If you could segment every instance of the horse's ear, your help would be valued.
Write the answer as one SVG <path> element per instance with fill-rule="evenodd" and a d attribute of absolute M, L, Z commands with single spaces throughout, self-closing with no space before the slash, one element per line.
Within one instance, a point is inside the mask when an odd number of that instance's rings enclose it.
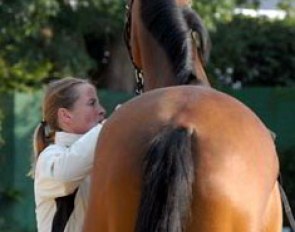
<path fill-rule="evenodd" d="M 58 118 L 58 122 L 61 124 L 68 124 L 71 122 L 72 118 L 73 118 L 71 113 L 68 109 L 64 108 L 59 108 L 57 114 Z M 63 125 L 59 125 L 61 126 Z"/>
<path fill-rule="evenodd" d="M 187 26 L 192 32 L 192 36 L 196 43 L 198 47 L 198 49 L 201 53 L 203 65 L 206 65 L 207 61 L 208 61 L 211 48 L 211 43 L 210 39 L 209 34 L 201 18 L 195 11 L 190 8 L 183 8 L 182 10 L 183 16 L 187 24 Z"/>

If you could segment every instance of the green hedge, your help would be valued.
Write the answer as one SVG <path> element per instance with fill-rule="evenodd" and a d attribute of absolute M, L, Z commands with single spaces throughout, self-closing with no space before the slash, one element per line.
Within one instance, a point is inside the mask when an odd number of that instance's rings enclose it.
<path fill-rule="evenodd" d="M 218 23 L 215 31 L 211 33 L 211 37 L 213 46 L 208 70 L 211 77 L 216 78 L 216 84 L 239 87 L 244 86 L 295 86 L 295 19 L 290 18 L 283 20 L 271 20 L 264 18 L 252 18 L 240 16 L 235 16 L 232 21 L 225 23 Z"/>

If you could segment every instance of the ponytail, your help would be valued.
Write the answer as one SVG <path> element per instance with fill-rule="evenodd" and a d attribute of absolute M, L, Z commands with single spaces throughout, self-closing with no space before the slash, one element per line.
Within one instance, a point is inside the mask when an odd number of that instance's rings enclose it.
<path fill-rule="evenodd" d="M 37 160 L 40 154 L 49 144 L 53 143 L 54 139 L 54 132 L 51 131 L 49 125 L 44 121 L 43 121 L 39 123 L 35 129 L 33 137 L 33 147 L 34 151 L 32 159 L 31 168 L 31 169 L 28 174 L 30 177 L 34 178 L 35 172 L 35 168 Z"/>

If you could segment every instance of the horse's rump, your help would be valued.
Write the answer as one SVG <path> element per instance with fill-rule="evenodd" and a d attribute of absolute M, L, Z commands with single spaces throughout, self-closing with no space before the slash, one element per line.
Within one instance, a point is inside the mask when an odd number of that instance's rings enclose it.
<path fill-rule="evenodd" d="M 155 216 L 151 210 L 148 214 L 145 207 L 141 207 L 150 203 L 152 207 L 160 202 L 146 201 L 144 197 L 148 190 L 150 185 L 145 182 L 148 178 L 144 178 L 144 160 L 149 160 L 152 153 L 147 151 L 156 150 L 160 143 L 150 149 L 150 145 L 159 134 L 164 133 L 159 142 L 166 138 L 166 144 L 169 151 L 166 155 L 166 160 L 176 149 L 170 147 L 171 143 L 180 142 L 189 146 L 190 152 L 174 154 L 175 160 L 181 160 L 178 156 L 188 157 L 190 161 L 182 167 L 189 167 L 188 163 L 192 162 L 190 170 L 193 170 L 193 182 L 191 186 L 192 190 L 192 200 L 188 191 L 173 188 L 176 192 L 174 197 L 166 199 L 167 205 L 161 201 L 159 205 L 171 207 L 176 204 L 181 210 L 177 217 L 189 222 L 177 228 L 188 228 L 184 231 L 221 232 L 279 231 L 276 227 L 280 227 L 280 204 L 276 189 L 276 180 L 278 172 L 278 163 L 274 145 L 271 137 L 267 129 L 254 113 L 241 103 L 229 96 L 208 88 L 192 86 L 183 86 L 154 90 L 130 101 L 117 110 L 105 124 L 98 142 L 90 200 L 91 203 L 85 225 L 85 231 L 112 231 L 129 232 L 135 230 L 137 220 L 150 220 L 149 216 Z M 157 193 L 157 188 L 174 182 L 165 182 L 165 178 L 160 179 L 156 178 L 158 183 L 150 182 L 155 189 L 152 199 L 161 199 L 161 191 Z M 175 181 L 181 186 L 187 178 L 180 178 Z M 263 230 L 263 226 L 269 227 L 271 221 L 273 230 Z M 188 190 L 190 185 L 189 181 L 185 185 Z M 177 135 L 181 134 L 183 139 L 179 139 Z M 159 154 L 153 158 L 160 158 Z M 169 133 L 164 132 L 168 129 Z"/>

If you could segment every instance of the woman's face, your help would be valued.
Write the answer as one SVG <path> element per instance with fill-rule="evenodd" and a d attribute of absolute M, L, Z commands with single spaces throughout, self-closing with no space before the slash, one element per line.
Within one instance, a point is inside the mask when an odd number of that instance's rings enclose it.
<path fill-rule="evenodd" d="M 69 112 L 71 116 L 71 129 L 70 127 L 72 133 L 82 134 L 86 132 L 96 125 L 104 120 L 105 116 L 105 110 L 100 104 L 97 96 L 96 89 L 91 85 L 86 83 L 75 86 L 79 94 L 79 97 L 75 103 L 73 107 Z"/>

